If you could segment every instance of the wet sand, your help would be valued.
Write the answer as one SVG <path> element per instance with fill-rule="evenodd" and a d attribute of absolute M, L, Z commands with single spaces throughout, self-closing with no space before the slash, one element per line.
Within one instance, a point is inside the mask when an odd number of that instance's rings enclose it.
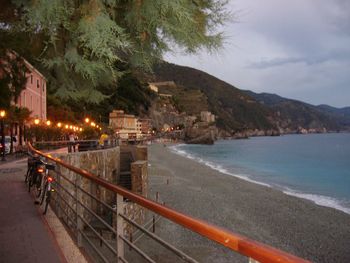
<path fill-rule="evenodd" d="M 149 147 L 149 182 L 150 198 L 155 199 L 155 193 L 159 192 L 161 200 L 168 206 L 182 212 L 237 233 L 309 260 L 316 262 L 350 262 L 350 215 L 335 209 L 319 206 L 310 201 L 287 195 L 280 191 L 260 185 L 248 182 L 232 176 L 221 173 L 197 162 L 175 154 L 161 144 L 154 144 Z M 163 218 L 157 225 L 157 233 L 179 248 L 185 251 L 201 262 L 247 262 L 247 259 L 242 257 L 231 251 L 173 224 Z M 159 249 L 159 258 L 163 262 L 176 262 L 176 259 L 170 258 Z"/>

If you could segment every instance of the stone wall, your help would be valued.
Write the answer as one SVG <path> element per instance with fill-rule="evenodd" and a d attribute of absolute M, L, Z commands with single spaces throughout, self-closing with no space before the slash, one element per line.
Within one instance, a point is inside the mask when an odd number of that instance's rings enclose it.
<path fill-rule="evenodd" d="M 120 171 L 120 151 L 119 147 L 111 148 L 111 149 L 81 152 L 66 154 L 58 154 L 56 156 L 66 163 L 85 170 L 93 174 L 98 177 L 110 182 L 116 184 Z M 63 175 L 68 178 L 71 182 L 76 184 L 86 191 L 90 193 L 94 196 L 112 206 L 116 203 L 115 194 L 107 190 L 103 187 L 100 187 L 93 183 L 89 180 L 80 176 L 66 168 L 59 166 L 56 170 Z M 67 191 L 60 191 L 65 199 L 70 200 L 69 204 L 71 207 L 70 209 L 67 204 L 62 204 L 62 209 L 73 218 L 76 209 L 76 205 L 71 196 L 76 196 L 77 194 L 72 184 L 63 178 L 57 178 Z M 98 214 L 104 217 L 108 217 L 110 213 L 101 205 L 92 198 L 86 194 L 80 193 L 82 204 L 88 207 Z M 89 212 L 84 209 L 83 215 L 86 220 L 90 221 L 94 219 Z"/>
<path fill-rule="evenodd" d="M 134 162 L 130 161 L 129 166 L 132 185 L 132 192 L 147 197 L 148 188 L 147 155 L 147 147 L 143 146 L 130 146 L 120 149 L 119 147 L 109 149 L 93 151 L 72 153 L 68 154 L 58 154 L 55 156 L 67 163 L 90 172 L 98 177 L 115 184 L 119 181 L 121 165 L 120 162 L 121 151 L 131 151 Z M 84 206 L 92 209 L 93 211 L 112 224 L 114 220 L 111 212 L 88 195 L 81 192 L 76 193 L 74 186 L 69 182 L 63 178 L 57 178 L 67 191 L 60 191 L 62 196 L 69 201 L 69 205 L 62 203 L 61 208 L 64 212 L 62 214 L 68 214 L 76 223 L 75 211 L 79 211 L 83 218 L 93 225 L 96 220 L 86 209 L 77 208 L 75 203 L 70 195 L 74 197 L 78 195 Z M 73 183 L 78 185 L 85 191 L 89 192 L 94 196 L 112 206 L 116 204 L 116 195 L 102 187 L 98 186 L 90 181 L 63 167 L 57 167 L 57 171 L 69 179 Z M 124 215 L 140 224 L 144 224 L 146 219 L 146 210 L 142 207 L 132 202 L 124 202 Z M 129 236 L 135 229 L 124 222 L 124 233 Z M 67 224 L 73 227 L 72 222 L 66 221 Z"/>

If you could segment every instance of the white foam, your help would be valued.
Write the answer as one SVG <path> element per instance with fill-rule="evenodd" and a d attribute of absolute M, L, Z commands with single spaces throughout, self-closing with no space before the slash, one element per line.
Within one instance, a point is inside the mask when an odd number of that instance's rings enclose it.
<path fill-rule="evenodd" d="M 343 205 L 341 201 L 331 197 L 322 195 L 311 194 L 298 192 L 291 189 L 287 188 L 287 190 L 282 190 L 283 193 L 300 198 L 309 200 L 320 206 L 330 207 L 344 212 L 350 215 L 350 208 Z M 271 185 L 251 179 L 248 175 L 240 174 L 235 174 L 230 172 L 221 166 L 202 159 L 194 156 L 190 154 L 183 150 L 179 149 L 183 144 L 170 147 L 173 152 L 177 154 L 196 161 L 222 173 L 236 177 L 249 182 L 268 187 L 271 187 Z"/>
<path fill-rule="evenodd" d="M 282 191 L 286 194 L 294 196 L 300 198 L 306 199 L 311 201 L 318 205 L 322 206 L 329 207 L 339 210 L 340 210 L 348 214 L 350 214 L 350 208 L 344 206 L 341 201 L 334 198 L 328 196 L 312 194 L 302 193 L 295 191 L 289 189 L 289 190 Z"/>
<path fill-rule="evenodd" d="M 185 144 L 181 144 L 174 146 L 170 147 L 170 148 L 173 152 L 177 154 L 196 161 L 205 165 L 224 174 L 225 174 L 236 177 L 249 182 L 268 187 L 271 187 L 271 185 L 251 179 L 248 175 L 240 174 L 235 174 L 227 170 L 220 165 L 215 164 L 208 161 L 206 161 L 198 157 L 196 157 L 190 154 L 183 150 L 181 150 L 178 148 Z"/>

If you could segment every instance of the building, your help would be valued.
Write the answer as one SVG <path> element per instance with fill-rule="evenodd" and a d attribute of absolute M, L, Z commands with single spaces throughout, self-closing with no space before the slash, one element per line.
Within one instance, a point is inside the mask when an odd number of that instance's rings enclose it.
<path fill-rule="evenodd" d="M 37 118 L 44 121 L 47 119 L 47 105 L 46 101 L 47 97 L 47 93 L 46 80 L 44 76 L 28 62 L 25 59 L 25 63 L 29 71 L 26 75 L 27 79 L 26 87 L 21 93 L 16 104 L 16 105 L 20 107 L 24 107 L 28 108 L 31 112 L 31 118 Z"/>
<path fill-rule="evenodd" d="M 23 58 L 27 70 L 26 75 L 27 81 L 24 89 L 21 93 L 17 101 L 12 103 L 19 107 L 24 107 L 28 108 L 31 113 L 30 117 L 40 119 L 45 121 L 47 118 L 47 93 L 46 80 L 44 76 L 32 65 L 27 61 Z M 9 54 L 9 58 L 13 58 L 19 55 L 12 50 Z"/>
<path fill-rule="evenodd" d="M 151 123 L 151 119 L 139 119 L 140 126 L 140 130 L 142 134 L 149 134 L 151 131 L 152 127 Z"/>
<path fill-rule="evenodd" d="M 111 129 L 113 129 L 118 136 L 123 139 L 130 139 L 139 138 L 141 135 L 141 125 L 138 120 L 134 115 L 127 114 L 122 110 L 113 110 L 109 115 L 109 125 Z"/>
<path fill-rule="evenodd" d="M 211 123 L 215 122 L 215 115 L 208 111 L 203 111 L 200 113 L 201 121 L 204 122 Z"/>

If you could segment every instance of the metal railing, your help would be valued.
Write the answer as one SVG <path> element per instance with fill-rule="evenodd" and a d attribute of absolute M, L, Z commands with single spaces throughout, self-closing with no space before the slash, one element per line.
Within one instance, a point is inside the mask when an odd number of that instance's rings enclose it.
<path fill-rule="evenodd" d="M 105 140 L 103 144 L 101 145 L 97 139 L 95 140 L 76 140 L 73 142 L 68 140 L 54 141 L 37 141 L 33 143 L 34 147 L 35 147 L 40 150 L 49 150 L 62 148 L 66 147 L 69 153 L 70 152 L 86 151 L 93 150 L 106 149 L 115 147 L 119 145 L 119 140 L 117 139 L 111 139 Z"/>
<path fill-rule="evenodd" d="M 125 201 L 132 202 L 142 209 L 147 209 L 158 216 L 163 217 L 187 229 L 249 258 L 249 262 L 310 262 L 303 259 L 255 241 L 245 237 L 176 211 L 157 202 L 148 199 L 107 181 L 83 169 L 78 168 L 66 163 L 59 159 L 35 149 L 29 144 L 31 151 L 55 163 L 61 168 L 55 171 L 54 180 L 55 193 L 51 206 L 59 218 L 64 221 L 76 238 L 77 243 L 79 247 L 91 247 L 94 258 L 100 258 L 96 261 L 109 262 L 136 262 L 128 251 L 132 250 L 147 262 L 157 262 L 136 244 L 139 238 L 132 239 L 135 235 L 126 232 L 126 225 L 153 240 L 171 252 L 184 262 L 197 262 L 196 260 L 167 242 L 155 234 L 154 223 L 157 219 L 151 218 L 152 222 L 142 226 L 138 221 L 126 215 L 125 210 Z M 94 192 L 92 189 L 100 189 Z"/>

